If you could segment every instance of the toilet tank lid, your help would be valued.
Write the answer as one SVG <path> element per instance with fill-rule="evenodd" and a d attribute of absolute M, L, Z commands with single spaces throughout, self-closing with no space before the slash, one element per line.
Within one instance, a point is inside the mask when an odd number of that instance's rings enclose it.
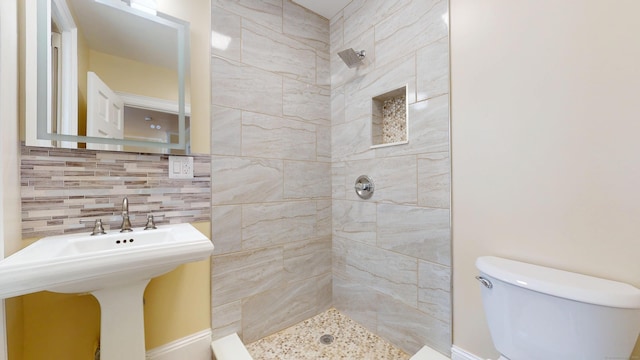
<path fill-rule="evenodd" d="M 516 261 L 492 256 L 483 256 L 476 259 L 476 267 L 483 273 L 494 278 L 520 287 L 547 294 L 582 302 L 592 304 L 620 308 L 640 309 L 640 290 L 628 284 L 575 273 Z"/>

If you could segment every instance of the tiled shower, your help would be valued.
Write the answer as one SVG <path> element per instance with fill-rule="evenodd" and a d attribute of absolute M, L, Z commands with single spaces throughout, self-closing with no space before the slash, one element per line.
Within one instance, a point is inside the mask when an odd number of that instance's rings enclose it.
<path fill-rule="evenodd" d="M 451 275 L 450 224 L 448 1 L 353 1 L 332 19 L 324 19 L 287 0 L 253 1 L 213 0 L 212 5 L 212 209 L 213 238 L 217 246 L 212 263 L 212 326 L 215 338 L 238 331 L 246 344 L 295 324 L 333 306 L 377 334 L 412 354 L 425 343 L 447 354 L 451 344 L 450 279 Z M 372 97 L 407 86 L 409 144 L 372 148 Z M 369 200 L 358 199 L 352 186 L 359 175 L 369 175 L 375 183 L 375 195 Z M 367 51 L 363 66 L 349 70 L 336 54 L 347 48 Z"/>

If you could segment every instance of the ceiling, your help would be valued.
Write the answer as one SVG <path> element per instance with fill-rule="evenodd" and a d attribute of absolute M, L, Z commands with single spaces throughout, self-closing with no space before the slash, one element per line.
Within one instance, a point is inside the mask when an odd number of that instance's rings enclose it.
<path fill-rule="evenodd" d="M 346 6 L 351 0 L 292 0 L 296 3 L 326 18 L 330 19 Z"/>

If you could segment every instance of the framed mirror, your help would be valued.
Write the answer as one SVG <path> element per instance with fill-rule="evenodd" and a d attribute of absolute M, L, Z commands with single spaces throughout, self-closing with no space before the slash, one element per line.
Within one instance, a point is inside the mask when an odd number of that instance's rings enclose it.
<path fill-rule="evenodd" d="M 27 0 L 25 8 L 25 90 L 25 137 L 26 145 L 71 148 L 82 147 L 105 150 L 185 154 L 189 152 L 189 23 L 154 10 L 155 0 Z"/>

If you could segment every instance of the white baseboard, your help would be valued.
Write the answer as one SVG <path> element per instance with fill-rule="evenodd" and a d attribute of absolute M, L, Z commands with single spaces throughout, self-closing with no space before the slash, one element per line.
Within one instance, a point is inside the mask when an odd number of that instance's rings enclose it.
<path fill-rule="evenodd" d="M 453 344 L 451 351 L 451 360 L 483 360 L 483 359 L 468 352 L 454 345 Z"/>
<path fill-rule="evenodd" d="M 211 348 L 212 332 L 210 328 L 188 336 L 150 350 L 146 352 L 146 360 L 182 360 L 186 359 L 193 360 L 212 360 L 212 355 Z"/>

